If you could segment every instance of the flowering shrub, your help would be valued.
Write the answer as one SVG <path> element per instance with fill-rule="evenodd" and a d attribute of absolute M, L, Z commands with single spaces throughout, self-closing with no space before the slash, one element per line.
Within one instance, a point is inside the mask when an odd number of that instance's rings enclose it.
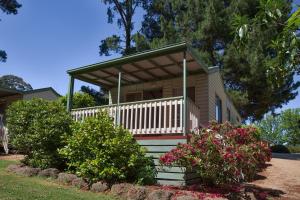
<path fill-rule="evenodd" d="M 256 128 L 250 126 L 239 128 L 234 127 L 229 123 L 219 124 L 212 122 L 208 128 L 202 129 L 195 133 L 190 135 L 189 142 L 188 144 L 178 144 L 176 148 L 160 157 L 160 163 L 167 166 L 181 166 L 196 170 L 197 172 L 205 183 L 210 184 L 235 183 L 242 181 L 247 181 L 253 179 L 254 175 L 264 166 L 265 162 L 270 160 L 270 151 L 267 143 L 259 140 L 258 132 Z"/>

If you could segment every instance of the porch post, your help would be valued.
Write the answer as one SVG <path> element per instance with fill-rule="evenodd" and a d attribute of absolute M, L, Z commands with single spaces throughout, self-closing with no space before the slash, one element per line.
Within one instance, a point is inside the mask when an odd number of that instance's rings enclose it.
<path fill-rule="evenodd" d="M 120 97 L 121 81 L 121 77 L 122 73 L 120 72 L 119 71 L 118 84 L 118 89 L 117 104 L 117 108 L 116 119 L 117 125 L 120 125 Z"/>
<path fill-rule="evenodd" d="M 187 82 L 186 78 L 187 74 L 186 65 L 186 51 L 184 51 L 183 62 L 183 117 L 182 115 L 183 119 L 183 135 L 186 135 L 187 131 L 187 89 L 186 91 L 187 86 Z"/>
<path fill-rule="evenodd" d="M 71 74 L 69 77 L 69 86 L 67 98 L 67 111 L 70 112 L 72 108 L 73 100 L 74 84 L 74 78 Z"/>

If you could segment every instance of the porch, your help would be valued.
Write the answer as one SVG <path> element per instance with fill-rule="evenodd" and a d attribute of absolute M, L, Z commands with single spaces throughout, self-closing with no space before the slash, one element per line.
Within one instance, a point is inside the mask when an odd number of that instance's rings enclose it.
<path fill-rule="evenodd" d="M 104 106 L 84 108 L 77 109 L 73 109 L 71 113 L 72 117 L 77 121 L 82 121 L 87 117 L 91 117 L 96 115 L 100 111 L 106 111 L 112 118 L 115 124 L 117 124 L 117 113 L 119 109 L 120 115 L 120 125 L 129 130 L 132 134 L 136 135 L 163 134 L 178 134 L 183 133 L 184 129 L 183 122 L 183 96 L 175 97 L 133 102 L 121 103 L 120 102 L 119 106 L 116 104 Z M 188 131 L 192 131 L 199 127 L 200 110 L 191 99 L 187 99 L 187 122 L 186 126 Z"/>
<path fill-rule="evenodd" d="M 197 54 L 187 43 L 183 42 L 158 49 L 143 52 L 75 69 L 68 71 L 70 79 L 67 108 L 71 113 L 72 117 L 77 121 L 82 121 L 87 117 L 94 116 L 100 111 L 107 111 L 116 125 L 121 125 L 135 135 L 164 135 L 168 134 L 183 135 L 197 128 L 201 125 L 201 111 L 199 107 L 200 91 L 198 83 L 190 81 L 194 76 L 207 73 L 207 67 L 202 64 Z M 93 84 L 109 90 L 109 105 L 76 109 L 72 109 L 72 101 L 74 89 L 74 80 L 76 79 Z"/>

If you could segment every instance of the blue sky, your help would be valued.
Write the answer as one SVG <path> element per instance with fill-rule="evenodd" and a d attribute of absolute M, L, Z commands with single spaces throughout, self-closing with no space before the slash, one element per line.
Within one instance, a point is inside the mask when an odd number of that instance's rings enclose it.
<path fill-rule="evenodd" d="M 49 87 L 50 86 L 57 90 L 61 94 L 65 94 L 68 86 L 68 77 L 66 71 L 69 69 L 86 65 L 109 59 L 110 57 L 100 57 L 98 53 L 100 41 L 106 37 L 120 32 L 119 28 L 114 24 L 107 24 L 106 7 L 102 4 L 100 0 L 18 0 L 22 5 L 18 15 L 10 15 L 0 14 L 0 49 L 4 49 L 8 55 L 8 59 L 6 63 L 0 63 L 0 75 L 13 74 L 21 77 L 35 88 Z M 300 107 L 300 94 L 298 97 L 284 106 L 284 109 L 291 108 Z M 143 14 L 139 13 L 136 17 L 137 20 L 141 18 Z M 82 83 L 77 81 L 76 86 L 77 90 Z M 300 0 L 295 1 L 300 5 Z M 139 28 L 139 23 L 134 25 Z M 119 55 L 114 55 L 111 57 L 116 57 Z"/>

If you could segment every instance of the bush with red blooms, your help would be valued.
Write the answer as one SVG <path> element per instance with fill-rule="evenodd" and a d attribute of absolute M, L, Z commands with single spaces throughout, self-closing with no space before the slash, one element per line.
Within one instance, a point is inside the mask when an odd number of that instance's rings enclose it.
<path fill-rule="evenodd" d="M 235 183 L 252 180 L 257 172 L 261 170 L 265 166 L 265 162 L 269 161 L 271 156 L 270 150 L 267 143 L 260 140 L 259 137 L 258 130 L 254 127 L 250 126 L 240 127 L 235 127 L 229 123 L 219 124 L 212 121 L 209 127 L 199 130 L 190 135 L 188 144 L 178 144 L 176 148 L 160 157 L 160 164 L 167 166 L 180 166 L 195 170 L 205 184 L 215 185 L 229 183 Z"/>

